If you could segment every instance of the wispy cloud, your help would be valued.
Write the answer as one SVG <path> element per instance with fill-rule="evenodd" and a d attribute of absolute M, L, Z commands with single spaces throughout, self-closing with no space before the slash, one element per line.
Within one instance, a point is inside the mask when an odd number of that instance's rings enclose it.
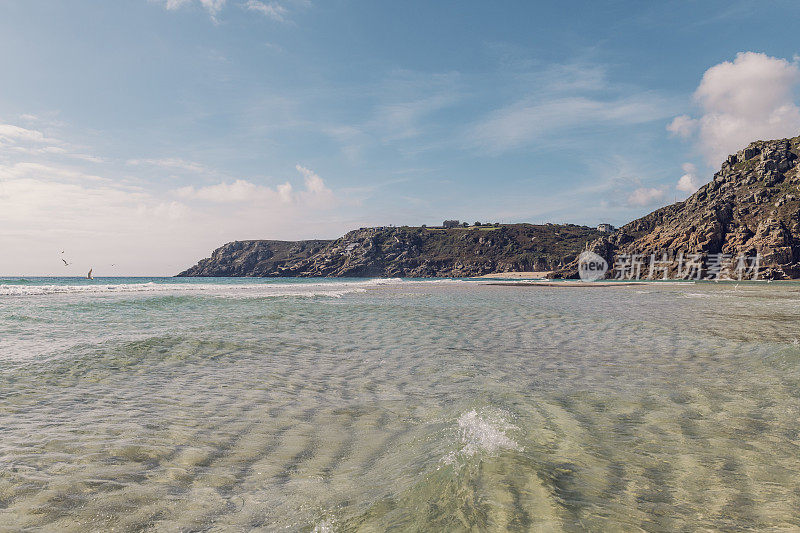
<path fill-rule="evenodd" d="M 264 2 L 257 0 L 248 0 L 244 5 L 245 9 L 259 13 L 269 18 L 278 22 L 286 22 L 286 18 L 288 11 L 286 7 L 275 1 L 268 2 Z"/>
<path fill-rule="evenodd" d="M 187 171 L 194 173 L 207 173 L 211 171 L 205 166 L 199 163 L 178 158 L 157 158 L 153 159 L 130 159 L 125 162 L 129 165 L 140 166 L 153 166 L 166 169 Z"/>
<path fill-rule="evenodd" d="M 0 144 L 9 144 L 21 142 L 34 142 L 38 143 L 46 141 L 43 133 L 39 131 L 24 128 L 10 124 L 0 124 Z"/>
<path fill-rule="evenodd" d="M 379 104 L 375 109 L 375 117 L 368 122 L 369 129 L 379 132 L 382 141 L 387 142 L 411 138 L 417 136 L 421 133 L 421 124 L 429 115 L 450 105 L 457 99 L 453 94 L 435 94 L 414 100 L 392 103 Z"/>
<path fill-rule="evenodd" d="M 360 158 L 367 149 L 388 145 L 405 154 L 428 149 L 442 144 L 454 134 L 452 128 L 442 131 L 441 123 L 436 120 L 436 114 L 455 106 L 463 99 L 463 92 L 458 73 L 450 72 L 434 74 L 398 69 L 389 72 L 377 83 L 351 88 L 344 88 L 340 91 L 358 95 L 365 104 L 362 119 L 344 123 L 332 123 L 320 125 L 315 120 L 309 120 L 306 125 L 323 132 L 341 145 L 341 151 L 350 159 L 354 161 Z"/>
<path fill-rule="evenodd" d="M 90 154 L 83 153 L 81 149 L 54 137 L 48 136 L 40 130 L 26 128 L 13 124 L 0 124 L 0 147 L 3 151 L 0 155 L 1 160 L 11 155 L 48 156 L 64 157 L 96 163 L 104 161 L 100 158 Z M 34 121 L 35 117 L 28 115 L 30 122 Z"/>
<path fill-rule="evenodd" d="M 7 144 L 21 141 L 44 142 L 44 135 L 41 131 L 31 130 L 10 124 L 0 124 L 0 143 Z"/>
<path fill-rule="evenodd" d="M 187 5 L 195 3 L 199 4 L 213 15 L 215 15 L 223 8 L 226 3 L 226 0 L 165 0 L 165 7 L 169 10 L 175 10 Z"/>
<path fill-rule="evenodd" d="M 522 147 L 551 136 L 562 134 L 576 128 L 591 128 L 641 124 L 665 118 L 671 113 L 663 98 L 650 94 L 641 94 L 606 100 L 581 96 L 548 99 L 544 101 L 537 98 L 527 98 L 493 112 L 469 129 L 467 137 L 470 144 L 484 148 L 493 153 L 499 153 Z"/>
<path fill-rule="evenodd" d="M 163 5 L 165 9 L 172 11 L 191 5 L 198 5 L 207 11 L 212 20 L 216 23 L 217 21 L 217 16 L 224 7 L 226 3 L 226 0 L 150 0 L 148 1 Z"/>
<path fill-rule="evenodd" d="M 109 179 L 98 175 L 89 173 L 66 165 L 42 164 L 42 163 L 26 161 L 0 167 L 0 176 L 5 180 L 34 179 L 49 181 L 57 181 L 74 183 L 79 182 L 95 182 L 110 181 Z"/>
<path fill-rule="evenodd" d="M 310 0 L 247 0 L 237 5 L 243 9 L 260 14 L 267 18 L 280 23 L 291 23 L 290 16 L 292 12 L 308 8 L 312 5 Z M 149 2 L 161 5 L 167 10 L 174 11 L 191 6 L 198 6 L 206 11 L 214 23 L 218 23 L 218 17 L 227 4 L 227 0 L 148 0 Z"/>
<path fill-rule="evenodd" d="M 463 145 L 470 149 L 478 149 L 493 155 L 534 145 L 574 143 L 577 136 L 620 127 L 641 125 L 669 117 L 676 107 L 673 101 L 660 93 L 610 81 L 607 67 L 599 62 L 582 59 L 560 64 L 544 64 L 516 59 L 505 62 L 497 77 L 505 81 L 503 87 L 492 91 L 496 96 L 496 107 L 480 116 L 467 126 L 463 135 Z"/>
<path fill-rule="evenodd" d="M 290 16 L 293 11 L 309 8 L 312 3 L 308 0 L 248 0 L 241 5 L 243 9 L 260 14 L 267 18 L 280 23 L 292 23 Z"/>

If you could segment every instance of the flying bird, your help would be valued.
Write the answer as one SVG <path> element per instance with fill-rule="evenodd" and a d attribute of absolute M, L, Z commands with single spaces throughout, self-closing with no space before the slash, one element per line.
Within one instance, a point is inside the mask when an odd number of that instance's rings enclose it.
<path fill-rule="evenodd" d="M 66 260 L 62 258 L 61 260 L 62 260 L 65 266 L 69 266 L 69 264 Z"/>

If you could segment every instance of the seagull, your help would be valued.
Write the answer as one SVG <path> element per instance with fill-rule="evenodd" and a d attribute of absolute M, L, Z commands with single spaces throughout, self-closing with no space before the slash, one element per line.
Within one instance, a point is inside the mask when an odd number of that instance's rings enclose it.
<path fill-rule="evenodd" d="M 66 260 L 62 258 L 61 260 L 64 262 L 65 266 L 69 266 L 69 264 Z"/>

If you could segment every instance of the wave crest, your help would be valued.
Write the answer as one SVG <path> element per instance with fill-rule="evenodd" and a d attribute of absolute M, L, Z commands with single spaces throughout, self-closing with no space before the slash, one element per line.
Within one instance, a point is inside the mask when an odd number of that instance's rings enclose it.
<path fill-rule="evenodd" d="M 398 283 L 397 279 L 381 279 L 375 280 L 341 282 L 281 283 L 228 284 L 200 283 L 118 283 L 26 285 L 0 284 L 0 296 L 29 296 L 71 294 L 127 294 L 142 293 L 165 294 L 192 294 L 236 298 L 254 298 L 292 296 L 311 297 L 317 296 L 340 297 L 349 293 L 364 292 L 371 286 Z"/>

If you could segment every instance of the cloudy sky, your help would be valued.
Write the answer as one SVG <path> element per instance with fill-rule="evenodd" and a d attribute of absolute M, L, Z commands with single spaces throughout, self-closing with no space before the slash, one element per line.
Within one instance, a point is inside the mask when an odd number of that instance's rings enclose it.
<path fill-rule="evenodd" d="M 708 180 L 724 157 L 755 139 L 800 135 L 798 28 L 800 6 L 793 2 L 472 2 L 297 0 L 6 0 L 0 3 L 0 275 L 78 275 L 93 267 L 98 275 L 175 274 L 226 241 L 256 238 L 333 238 L 352 228 L 371 225 L 439 223 L 444 218 L 510 222 L 622 223 L 686 196 Z"/>

